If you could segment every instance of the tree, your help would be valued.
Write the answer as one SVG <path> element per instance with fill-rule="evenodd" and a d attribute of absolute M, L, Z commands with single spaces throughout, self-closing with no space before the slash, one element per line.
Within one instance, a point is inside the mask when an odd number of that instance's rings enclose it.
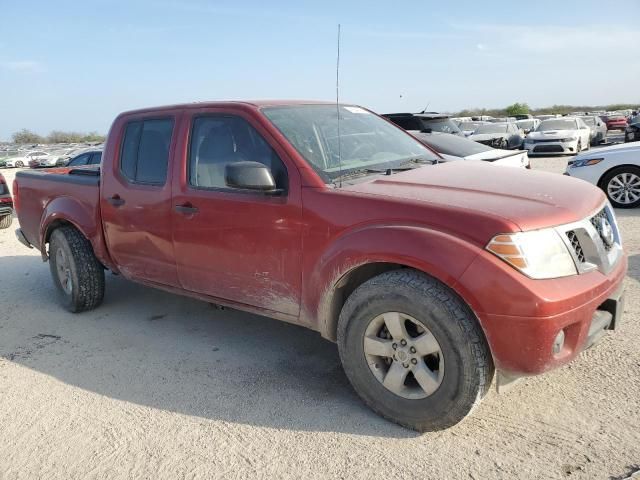
<path fill-rule="evenodd" d="M 44 143 L 44 138 L 37 134 L 27 129 L 23 129 L 17 132 L 12 135 L 13 142 L 17 144 L 33 144 Z"/>
<path fill-rule="evenodd" d="M 524 103 L 515 103 L 513 104 L 508 106 L 505 110 L 507 114 L 507 115 L 512 116 L 526 114 L 528 114 L 530 110 L 528 104 Z"/>

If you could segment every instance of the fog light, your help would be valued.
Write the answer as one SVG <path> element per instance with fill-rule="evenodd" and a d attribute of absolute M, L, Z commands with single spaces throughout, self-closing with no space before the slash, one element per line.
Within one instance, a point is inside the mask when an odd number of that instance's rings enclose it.
<path fill-rule="evenodd" d="M 559 354 L 563 347 L 565 339 L 565 335 L 564 330 L 560 330 L 560 331 L 555 338 L 552 349 L 554 355 L 555 355 Z"/>

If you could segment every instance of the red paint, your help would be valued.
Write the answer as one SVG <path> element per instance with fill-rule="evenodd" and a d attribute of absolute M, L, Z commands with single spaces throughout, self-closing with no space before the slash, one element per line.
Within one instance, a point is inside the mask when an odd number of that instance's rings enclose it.
<path fill-rule="evenodd" d="M 530 280 L 483 249 L 495 234 L 547 227 L 578 221 L 593 213 L 605 200 L 601 191 L 587 183 L 558 175 L 496 167 L 478 162 L 456 162 L 414 170 L 339 189 L 326 186 L 324 182 L 261 112 L 262 106 L 294 102 L 222 102 L 171 106 L 124 113 L 113 124 L 104 150 L 100 188 L 25 177 L 18 182 L 21 194 L 20 223 L 28 239 L 44 252 L 46 235 L 55 220 L 71 222 L 90 239 L 100 261 L 129 279 L 171 291 L 298 323 L 321 332 L 326 338 L 334 338 L 335 319 L 330 307 L 336 284 L 353 269 L 374 262 L 394 263 L 424 271 L 454 288 L 475 312 L 485 332 L 498 367 L 514 373 L 539 373 L 569 361 L 581 349 L 593 312 L 621 283 L 627 268 L 625 258 L 608 277 L 598 272 L 554 280 Z M 207 113 L 219 113 L 242 116 L 268 141 L 288 168 L 289 192 L 283 197 L 192 189 L 187 180 L 187 155 L 192 117 Z M 133 185 L 119 174 L 119 149 L 126 121 L 170 115 L 176 120 L 166 184 L 162 187 Z M 550 345 L 559 328 L 567 327 L 567 347 L 558 358 L 551 358 Z M 193 216 L 175 211 L 174 205 L 195 205 L 200 211 Z M 118 195 L 126 203 L 116 208 L 106 200 Z M 66 175 L 67 168 L 51 172 Z"/>

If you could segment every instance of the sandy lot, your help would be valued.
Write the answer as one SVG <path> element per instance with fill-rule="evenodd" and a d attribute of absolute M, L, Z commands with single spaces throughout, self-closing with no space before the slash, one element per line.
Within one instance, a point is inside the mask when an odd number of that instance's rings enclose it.
<path fill-rule="evenodd" d="M 341 369 L 336 347 L 312 331 L 232 310 L 218 310 L 205 303 L 163 293 L 108 275 L 106 301 L 98 310 L 78 315 L 67 314 L 57 303 L 47 266 L 33 250 L 27 250 L 14 239 L 13 229 L 0 232 L 0 478 L 316 478 L 356 478 L 565 479 L 624 478 L 640 468 L 640 328 L 640 211 L 618 211 L 630 264 L 624 325 L 572 364 L 544 376 L 528 379 L 499 395 L 492 391 L 470 418 L 446 432 L 419 435 L 386 422 L 367 409 L 353 393 Z M 566 159 L 534 159 L 533 167 L 562 172 Z"/>

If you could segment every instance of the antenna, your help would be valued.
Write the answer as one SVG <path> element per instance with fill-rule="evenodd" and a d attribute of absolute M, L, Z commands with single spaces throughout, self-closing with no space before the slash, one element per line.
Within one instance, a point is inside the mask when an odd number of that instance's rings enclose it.
<path fill-rule="evenodd" d="M 426 113 L 428 108 L 430 104 L 430 101 L 429 101 L 426 106 L 421 113 Z"/>
<path fill-rule="evenodd" d="M 340 54 L 340 48 L 341 26 L 342 25 L 338 24 L 337 39 L 337 49 L 336 72 L 336 102 L 337 124 L 338 148 L 339 176 L 340 181 L 339 183 L 339 187 L 342 188 L 342 177 L 341 154 L 341 146 L 340 123 L 339 96 L 339 76 Z"/>

